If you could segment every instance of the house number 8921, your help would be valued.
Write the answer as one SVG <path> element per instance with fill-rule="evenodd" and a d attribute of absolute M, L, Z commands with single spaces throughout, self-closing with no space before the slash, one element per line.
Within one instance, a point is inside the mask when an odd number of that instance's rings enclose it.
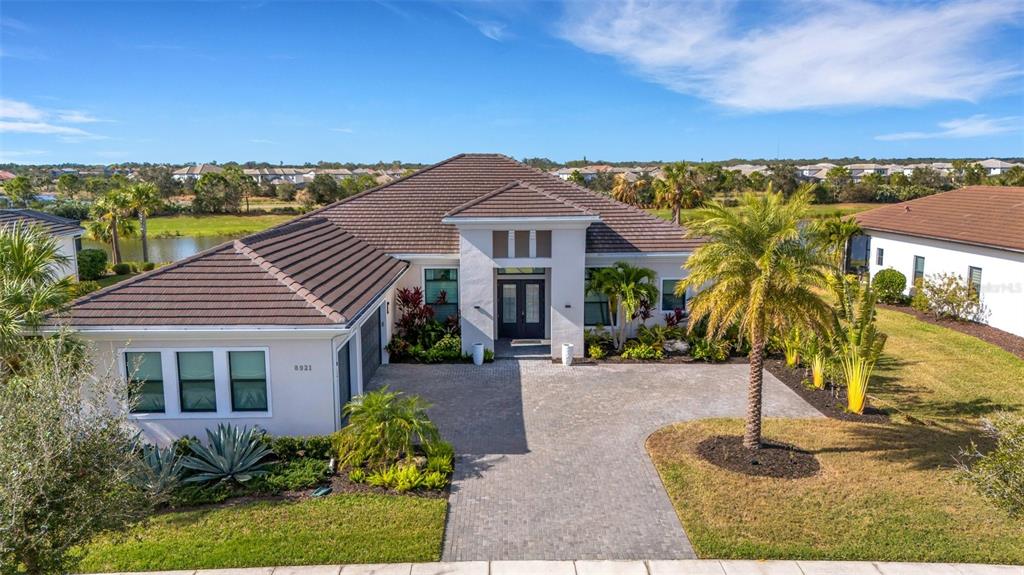
<path fill-rule="evenodd" d="M 312 371 L 312 366 L 308 364 L 295 364 L 293 367 L 294 371 Z"/>

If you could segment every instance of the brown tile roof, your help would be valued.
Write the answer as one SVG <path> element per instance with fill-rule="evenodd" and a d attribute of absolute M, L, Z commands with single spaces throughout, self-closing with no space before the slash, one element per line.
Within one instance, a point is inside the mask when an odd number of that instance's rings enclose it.
<path fill-rule="evenodd" d="M 971 186 L 965 188 L 924 197 L 859 213 L 854 216 L 863 229 L 883 231 L 1024 252 L 1024 187 Z"/>
<path fill-rule="evenodd" d="M 31 225 L 40 225 L 54 235 L 72 235 L 79 234 L 84 232 L 77 221 L 30 209 L 0 209 L 0 228 L 19 222 Z"/>
<path fill-rule="evenodd" d="M 384 254 L 321 218 L 312 218 L 289 224 L 216 247 L 168 266 L 146 273 L 86 296 L 73 303 L 66 317 L 56 318 L 53 323 L 67 323 L 76 327 L 101 326 L 212 326 L 229 325 L 262 326 L 332 326 L 351 322 L 407 269 L 408 264 Z"/>
<path fill-rule="evenodd" d="M 445 217 L 463 218 L 486 217 L 542 217 L 591 216 L 595 215 L 593 211 L 548 193 L 541 189 L 520 180 L 515 180 L 491 192 L 464 203 L 448 212 Z"/>
<path fill-rule="evenodd" d="M 442 223 L 442 218 L 454 209 L 516 181 L 520 181 L 535 187 L 552 196 L 593 212 L 602 219 L 589 227 L 587 233 L 587 253 L 676 252 L 691 251 L 701 244 L 701 240 L 685 239 L 680 228 L 645 211 L 615 201 L 610 198 L 498 154 L 461 154 L 390 183 L 361 193 L 311 213 L 305 217 L 324 217 L 363 240 L 388 253 L 452 254 L 458 252 L 458 234 L 456 226 Z"/>

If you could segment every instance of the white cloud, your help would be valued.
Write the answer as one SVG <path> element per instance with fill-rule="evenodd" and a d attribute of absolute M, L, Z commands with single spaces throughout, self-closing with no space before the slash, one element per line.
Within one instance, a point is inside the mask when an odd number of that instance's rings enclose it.
<path fill-rule="evenodd" d="M 691 3 L 637 2 L 593 4 L 587 1 L 568 5 L 560 31 L 561 36 L 586 51 L 612 56 L 647 78 L 680 93 L 691 94 L 730 108 L 745 110 L 784 110 L 836 106 L 912 105 L 935 100 L 975 100 L 1022 74 L 1019 63 L 987 58 L 978 51 L 1000 25 L 1018 21 L 1024 13 L 1024 1 L 988 0 L 934 4 L 893 3 L 881 5 L 863 1 L 810 3 L 791 0 L 784 4 L 746 4 L 733 0 L 712 0 Z M 771 7 L 777 12 L 753 27 L 740 25 L 745 16 L 748 21 Z"/>
<path fill-rule="evenodd" d="M 954 119 L 939 123 L 939 130 L 927 132 L 923 131 L 915 131 L 879 135 L 874 138 L 881 141 L 891 141 L 933 139 L 968 138 L 979 137 L 1024 130 L 1024 117 L 1016 116 L 993 118 L 983 115 L 976 115 L 961 119 Z"/>
<path fill-rule="evenodd" d="M 509 36 L 504 23 L 491 20 L 483 20 L 470 17 L 457 10 L 452 10 L 453 13 L 474 27 L 483 35 L 488 38 L 499 42 L 505 40 Z"/>
<path fill-rule="evenodd" d="M 8 99 L 0 99 L 0 118 L 9 119 L 30 121 L 44 118 L 46 114 L 41 110 L 27 103 Z"/>
<path fill-rule="evenodd" d="M 61 121 L 69 123 L 94 123 L 103 121 L 90 114 L 89 113 L 75 110 L 62 110 L 57 113 L 57 118 Z"/>
<path fill-rule="evenodd" d="M 56 136 L 63 141 L 72 143 L 90 140 L 106 139 L 106 136 L 95 134 L 76 127 L 61 124 L 76 123 L 92 123 L 102 121 L 87 113 L 74 110 L 64 110 L 53 112 L 41 109 L 29 103 L 8 99 L 0 99 L 0 133 L 34 134 L 51 135 Z"/>

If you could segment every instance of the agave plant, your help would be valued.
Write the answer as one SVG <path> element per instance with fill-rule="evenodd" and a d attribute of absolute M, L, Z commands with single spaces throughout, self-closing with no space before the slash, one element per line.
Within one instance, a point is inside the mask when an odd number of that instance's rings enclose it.
<path fill-rule="evenodd" d="M 173 446 L 163 448 L 152 445 L 144 445 L 141 449 L 141 456 L 138 469 L 132 479 L 132 483 L 137 487 L 155 496 L 160 497 L 167 495 L 180 483 L 184 470 L 181 457 L 177 455 Z"/>
<path fill-rule="evenodd" d="M 182 457 L 182 466 L 195 472 L 186 479 L 184 483 L 197 483 L 233 481 L 243 483 L 255 477 L 268 474 L 270 462 L 266 460 L 274 454 L 262 439 L 262 431 L 257 428 L 238 427 L 228 424 L 219 424 L 214 433 L 207 429 L 208 445 L 203 445 L 198 442 L 191 443 L 189 447 L 193 455 Z"/>

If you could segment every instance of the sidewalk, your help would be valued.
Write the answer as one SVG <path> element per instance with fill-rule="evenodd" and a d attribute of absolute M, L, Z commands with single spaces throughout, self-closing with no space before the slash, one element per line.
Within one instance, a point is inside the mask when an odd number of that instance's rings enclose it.
<path fill-rule="evenodd" d="M 800 561 L 690 560 L 660 560 L 656 561 L 500 561 L 345 565 L 173 571 L 167 572 L 146 572 L 145 575 L 1024 575 L 1024 566 L 968 564 L 860 562 Z"/>

